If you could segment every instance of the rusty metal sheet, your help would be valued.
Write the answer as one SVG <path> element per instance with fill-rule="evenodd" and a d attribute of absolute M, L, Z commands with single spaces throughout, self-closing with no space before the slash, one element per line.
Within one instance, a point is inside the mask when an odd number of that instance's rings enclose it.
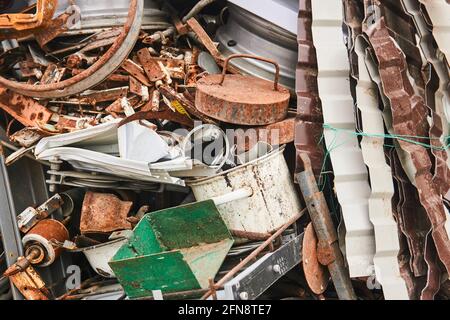
<path fill-rule="evenodd" d="M 49 22 L 47 26 L 34 32 L 34 37 L 41 47 L 43 47 L 51 41 L 63 33 L 68 30 L 68 23 L 71 16 L 69 13 L 63 13 Z"/>
<path fill-rule="evenodd" d="M 236 54 L 228 57 L 225 62 L 225 67 L 230 60 L 236 58 L 248 58 L 260 60 L 275 65 L 276 69 L 275 79 L 274 83 L 263 79 L 248 76 L 236 75 L 226 75 L 226 68 L 221 75 L 208 75 L 198 81 L 195 100 L 197 109 L 204 114 L 213 118 L 219 120 L 229 123 L 243 125 L 265 125 L 277 122 L 286 118 L 289 105 L 290 94 L 287 89 L 278 85 L 279 73 L 279 67 L 276 62 L 259 57 L 248 55 L 242 55 Z"/>
<path fill-rule="evenodd" d="M 32 146 L 38 142 L 42 137 L 41 133 L 37 130 L 33 128 L 28 128 L 28 127 L 20 130 L 11 135 L 9 138 L 11 141 L 16 143 L 23 147 L 28 148 Z"/>
<path fill-rule="evenodd" d="M 324 293 L 328 285 L 330 277 L 327 267 L 324 266 L 319 263 L 317 250 L 318 240 L 313 227 L 312 223 L 309 223 L 305 231 L 303 240 L 302 253 L 303 268 L 306 280 L 312 292 L 319 295 Z"/>
<path fill-rule="evenodd" d="M 98 90 L 90 90 L 86 91 L 79 95 L 79 101 L 88 103 L 93 104 L 100 102 L 114 101 L 121 98 L 126 97 L 128 93 L 129 87 L 118 87 L 120 88 L 115 88 L 104 90 L 96 91 Z"/>
<path fill-rule="evenodd" d="M 386 149 L 386 156 L 390 164 L 393 174 L 395 191 L 392 198 L 392 204 L 393 214 L 397 222 L 399 238 L 399 246 L 398 261 L 401 275 L 407 286 L 408 290 L 408 294 L 411 300 L 418 300 L 422 291 L 426 284 L 426 280 L 424 275 L 416 276 L 413 271 L 413 262 L 410 249 L 410 239 L 406 236 L 407 231 L 403 222 L 402 221 L 408 217 L 401 212 L 404 203 L 403 198 L 403 183 L 405 183 L 397 178 L 399 174 L 397 170 L 403 171 L 403 175 L 406 176 L 401 166 L 395 148 Z M 422 207 L 422 215 L 427 219 L 426 214 Z M 406 178 L 407 183 L 411 182 Z M 420 203 L 417 199 L 420 208 L 421 207 Z M 421 261 L 423 264 L 423 255 Z M 414 188 L 414 192 L 418 192 Z"/>
<path fill-rule="evenodd" d="M 151 82 L 155 82 L 159 80 L 162 80 L 165 76 L 165 74 L 158 63 L 156 59 L 151 56 L 150 51 L 146 48 L 140 50 L 137 54 L 140 62 L 148 78 Z"/>
<path fill-rule="evenodd" d="M 80 230 L 82 234 L 91 233 L 107 233 L 120 230 L 131 229 L 132 225 L 126 219 L 129 212 L 133 204 L 132 202 L 125 201 L 121 201 L 116 195 L 104 193 L 96 193 L 88 191 L 85 196 L 82 207 L 80 226 Z"/>
<path fill-rule="evenodd" d="M 401 165 L 401 161 L 396 152 L 402 151 L 396 145 L 387 155 L 390 160 L 390 164 L 397 190 L 394 194 L 393 199 L 394 206 L 393 210 L 396 214 L 397 222 L 404 240 L 401 243 L 401 252 L 399 256 L 399 260 L 402 276 L 407 283 L 411 299 L 418 299 L 420 292 L 425 284 L 423 280 L 426 270 L 424 259 L 424 245 L 425 237 L 430 227 L 429 221 L 425 211 L 419 201 L 417 191 L 408 178 L 407 174 Z M 383 87 L 377 66 L 374 62 L 375 56 L 371 48 L 366 48 L 367 61 L 366 66 L 367 67 L 371 78 L 377 85 L 379 89 L 379 95 L 382 103 L 380 107 L 383 111 L 384 122 L 389 133 L 393 134 L 390 100 L 384 94 Z"/>
<path fill-rule="evenodd" d="M 22 294 L 27 300 L 48 300 L 50 295 L 48 290 L 45 286 L 44 282 L 40 276 L 24 257 L 19 257 L 17 262 L 5 271 L 4 275 L 8 277 L 14 285 Z"/>
<path fill-rule="evenodd" d="M 300 152 L 307 153 L 313 165 L 313 170 L 317 180 L 320 181 L 320 174 L 323 170 L 324 156 L 323 146 L 320 143 L 323 133 L 322 125 L 323 123 L 323 117 L 320 98 L 318 94 L 317 75 L 317 63 L 316 54 L 313 42 L 311 27 L 312 21 L 311 0 L 299 0 L 299 7 L 298 32 L 297 37 L 299 54 L 296 75 L 297 113 L 295 128 L 296 166 L 295 173 L 304 171 L 303 163 L 300 158 Z"/>
<path fill-rule="evenodd" d="M 8 113 L 25 126 L 35 127 L 39 124 L 44 124 L 48 122 L 51 118 L 53 114 L 50 110 L 41 105 L 35 100 L 31 98 L 26 97 L 7 89 L 0 87 L 0 107 Z"/>
<path fill-rule="evenodd" d="M 132 76 L 139 80 L 139 81 L 145 85 L 149 86 L 151 85 L 145 74 L 144 69 L 133 61 L 129 59 L 128 59 L 123 62 L 121 67 L 126 71 Z"/>
<path fill-rule="evenodd" d="M 399 201 L 397 209 L 398 214 L 398 223 L 402 231 L 407 238 L 409 247 L 411 254 L 410 267 L 416 277 L 425 275 L 427 268 L 425 264 L 424 255 L 426 236 L 430 228 L 430 223 L 425 210 L 420 202 L 418 192 L 409 180 L 404 170 L 398 157 L 395 153 L 391 158 L 392 163 L 395 167 L 395 173 L 394 177 L 397 181 L 399 188 Z"/>
<path fill-rule="evenodd" d="M 417 45 L 416 37 L 419 36 L 419 46 L 425 50 L 423 33 L 425 32 L 425 40 L 433 47 L 435 46 L 428 42 L 432 41 L 430 32 L 426 33 L 426 27 L 422 21 L 422 28 L 417 31 L 413 26 L 418 26 L 418 14 L 412 16 L 401 4 L 406 2 L 390 1 L 382 2 L 378 0 L 370 1 L 366 0 L 366 5 L 375 6 L 377 13 L 385 17 L 386 25 L 390 32 L 391 37 L 395 40 L 405 55 L 406 60 L 409 73 L 413 80 L 412 83 L 417 93 L 424 101 L 425 106 L 431 115 L 431 123 L 428 134 L 431 138 L 430 143 L 437 148 L 430 150 L 434 156 L 432 160 L 434 164 L 434 180 L 442 195 L 446 194 L 450 187 L 450 174 L 448 158 L 449 150 L 444 150 L 443 146 L 446 145 L 444 129 L 449 125 L 443 122 L 444 111 L 439 105 L 435 105 L 436 100 L 432 97 L 438 86 L 438 81 L 434 62 L 428 72 L 423 68 L 423 57 Z M 448 79 L 448 71 L 443 71 L 447 73 L 442 79 Z M 425 57 L 431 56 L 423 50 Z M 444 103 L 449 104 L 448 99 Z M 448 90 L 444 89 L 448 94 Z M 440 98 L 438 95 L 438 103 Z"/>
<path fill-rule="evenodd" d="M 450 114 L 446 114 L 450 109 L 450 92 L 448 88 L 450 80 L 447 63 L 444 57 L 435 46 L 435 39 L 422 12 L 419 0 L 401 0 L 406 11 L 414 21 L 419 38 L 419 45 L 423 54 L 429 65 L 429 77 L 425 87 L 426 103 L 430 110 L 432 123 L 430 130 L 430 137 L 435 139 L 440 138 L 443 143 L 446 144 L 446 138 L 449 132 L 449 126 L 448 122 Z M 450 150 L 432 150 L 435 157 L 435 173 L 434 178 L 437 184 L 441 189 L 441 194 L 445 195 L 448 191 L 450 180 L 448 176 L 449 154 Z M 440 147 L 438 141 L 433 140 L 434 146 Z M 450 6 L 446 7 L 450 10 Z"/>
<path fill-rule="evenodd" d="M 366 30 L 370 42 L 373 47 L 379 63 L 379 69 L 384 91 L 391 104 L 393 120 L 393 127 L 396 134 L 411 136 L 427 136 L 429 128 L 426 117 L 427 109 L 421 96 L 416 94 L 408 76 L 407 70 L 408 63 L 403 52 L 389 33 L 384 18 L 382 18 Z M 450 240 L 445 226 L 446 216 L 443 202 L 435 183 L 431 170 L 432 164 L 429 154 L 423 146 L 399 139 L 400 148 L 409 154 L 416 171 L 415 178 L 415 183 L 419 193 L 420 201 L 424 207 L 430 220 L 432 228 L 432 234 L 437 250 L 440 259 L 450 273 Z"/>
<path fill-rule="evenodd" d="M 353 50 L 356 54 L 358 69 L 356 77 L 357 82 L 356 91 L 357 106 L 361 115 L 363 133 L 369 134 L 362 137 L 361 144 L 364 161 L 368 167 L 372 193 L 369 199 L 369 217 L 374 227 L 376 250 L 374 261 L 376 279 L 382 286 L 385 300 L 407 300 L 409 297 L 406 285 L 401 276 L 397 257 L 399 252 L 398 231 L 397 224 L 393 217 L 393 212 L 391 203 L 394 192 L 394 187 L 392 179 L 392 172 L 390 166 L 386 163 L 384 147 L 385 140 L 384 136 L 385 130 L 382 112 L 379 108 L 378 93 L 378 87 L 371 79 L 365 65 L 373 62 L 366 59 L 368 44 L 363 36 L 357 36 Z"/>

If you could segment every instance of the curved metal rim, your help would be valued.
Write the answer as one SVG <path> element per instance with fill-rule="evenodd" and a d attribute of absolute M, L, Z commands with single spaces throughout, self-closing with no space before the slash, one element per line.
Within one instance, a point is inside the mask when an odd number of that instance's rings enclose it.
<path fill-rule="evenodd" d="M 131 0 L 127 21 L 124 26 L 122 32 L 119 36 L 116 41 L 104 55 L 93 65 L 81 73 L 67 80 L 53 84 L 47 85 L 30 85 L 13 81 L 0 77 L 0 85 L 24 95 L 39 98 L 56 98 L 68 96 L 76 94 L 88 89 L 100 83 L 116 70 L 122 62 L 129 54 L 137 41 L 142 21 L 144 0 Z"/>

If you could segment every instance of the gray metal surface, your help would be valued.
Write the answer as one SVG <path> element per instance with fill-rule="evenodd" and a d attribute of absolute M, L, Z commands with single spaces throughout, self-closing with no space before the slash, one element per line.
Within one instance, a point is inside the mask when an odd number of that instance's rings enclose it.
<path fill-rule="evenodd" d="M 292 90 L 295 88 L 295 70 L 297 63 L 297 57 L 298 51 L 296 35 L 250 12 L 230 3 L 229 6 L 229 18 L 226 24 L 218 30 L 216 39 L 220 44 L 219 50 L 226 56 L 237 53 L 257 55 L 273 60 L 280 64 L 280 83 Z M 274 71 L 273 67 L 259 61 L 238 59 L 232 62 L 233 65 L 239 68 L 248 74 L 264 78 L 269 80 L 273 80 Z M 295 20 L 299 11 L 294 11 Z"/>
<path fill-rule="evenodd" d="M 272 253 L 266 255 L 250 266 L 244 271 L 223 286 L 225 295 L 219 298 L 226 300 L 253 300 L 257 298 L 278 280 L 302 261 L 301 251 L 303 238 L 303 234 L 301 234 Z"/>
<path fill-rule="evenodd" d="M 129 0 L 76 0 L 74 5 L 78 6 L 81 12 L 81 23 L 74 28 L 74 30 L 81 30 L 85 31 L 91 29 L 110 27 L 119 27 L 124 24 L 128 14 Z M 167 27 L 169 26 L 167 22 L 168 18 L 167 14 L 161 11 L 155 0 L 145 0 L 144 5 L 143 26 L 158 26 Z M 70 5 L 70 0 L 59 0 L 56 16 L 64 12 Z M 32 0 L 28 3 L 35 3 L 35 0 Z"/>
<path fill-rule="evenodd" d="M 44 202 L 50 197 L 45 182 L 44 167 L 39 163 L 30 159 L 25 157 L 8 167 L 5 166 L 5 158 L 10 154 L 10 150 L 4 149 L 0 161 L 0 203 L 2 207 L 0 211 L 0 230 L 6 255 L 6 261 L 8 266 L 12 265 L 23 252 L 21 237 L 17 224 L 17 215 L 29 206 L 38 205 Z M 65 293 L 65 280 L 67 267 L 73 263 L 70 254 L 64 254 L 53 265 L 47 268 L 36 268 L 46 283 L 50 286 L 53 292 L 57 295 Z M 22 299 L 21 293 L 13 289 L 13 298 L 16 300 Z M 62 218 L 60 210 L 51 217 L 58 218 Z M 2 128 L 0 134 L 0 139 L 7 139 Z"/>

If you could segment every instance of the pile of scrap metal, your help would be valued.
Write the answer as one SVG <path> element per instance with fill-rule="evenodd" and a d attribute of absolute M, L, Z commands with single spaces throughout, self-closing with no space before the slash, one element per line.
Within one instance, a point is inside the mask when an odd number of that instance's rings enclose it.
<path fill-rule="evenodd" d="M 7 208 L 0 218 L 0 230 L 4 251 L 0 257 L 0 299 L 237 299 L 429 299 L 449 297 L 450 249 L 448 155 L 449 105 L 446 14 L 450 6 L 445 0 L 404 0 L 400 1 L 358 0 L 171 1 L 143 0 L 88 1 L 39 0 L 6 2 L 0 9 L 0 105 L 3 130 L 0 181 L 0 200 Z M 21 190 L 13 177 L 31 182 Z"/>

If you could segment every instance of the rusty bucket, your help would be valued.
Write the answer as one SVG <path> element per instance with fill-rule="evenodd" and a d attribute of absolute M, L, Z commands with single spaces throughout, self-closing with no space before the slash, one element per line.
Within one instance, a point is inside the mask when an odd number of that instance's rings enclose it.
<path fill-rule="evenodd" d="M 201 79 L 197 82 L 196 99 L 196 106 L 199 111 L 206 115 L 215 119 L 229 123 L 241 125 L 267 125 L 284 120 L 287 116 L 289 104 L 290 94 L 288 90 L 278 84 L 279 78 L 279 65 L 274 61 L 252 55 L 236 54 L 228 57 L 225 62 L 222 74 L 208 75 Z M 235 58 L 250 58 L 273 64 L 276 68 L 275 83 L 266 80 L 250 76 L 238 75 L 225 75 L 229 61 Z"/>

